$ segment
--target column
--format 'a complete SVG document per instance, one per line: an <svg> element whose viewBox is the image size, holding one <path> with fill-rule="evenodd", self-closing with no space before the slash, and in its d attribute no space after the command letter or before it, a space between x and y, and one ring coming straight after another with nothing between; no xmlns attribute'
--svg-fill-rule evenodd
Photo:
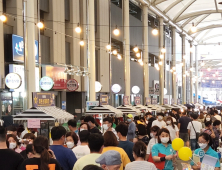
<svg viewBox="0 0 222 170"><path fill-rule="evenodd" d="M0 57L1 55L0 60L0 88L4 89L5 88L4 85L3 79L5 76L5 72L4 57L4 34L3 27L3 23L0 19L0 45L1 43L0 48ZM0 0L0 11L3 11L3 8L2 3L3 5L2 1L4 0ZM2 15L2 12L0 12L0 15Z"/></svg>
<svg viewBox="0 0 222 170"><path fill-rule="evenodd" d="M125 73L125 96L130 96L131 91L130 88L131 87L130 84L130 32L129 25L130 27L129 20L129 0L123 0L123 31L123 39L124 55Z"/></svg>
<svg viewBox="0 0 222 170"><path fill-rule="evenodd" d="M185 43L185 37L187 36L183 35L182 36L182 59L183 63L182 72L182 104L186 104L186 72L185 74L186 68L186 58L185 60L186 56Z"/></svg>
<svg viewBox="0 0 222 170"><path fill-rule="evenodd" d="M89 27L88 38L89 38L88 43L88 64L90 76L89 77L89 100L92 101L96 101L95 83L96 76L95 63L95 24L94 5L94 1L89 0L88 3L88 18L89 22L88 29Z"/></svg>
<svg viewBox="0 0 222 170"><path fill-rule="evenodd" d="M164 59L160 60L162 61L162 65L159 65L160 70L159 71L159 95L160 105L163 105L164 91ZM164 31L163 18L161 18L159 19L160 23L160 32L159 30L160 38L160 55L161 53L161 49L163 48L164 42ZM165 54L163 54L164 56L165 58Z"/></svg>
<svg viewBox="0 0 222 170"><path fill-rule="evenodd" d="M25 76L25 86L26 94L25 98L26 103L24 103L24 106L27 106L23 109L27 109L32 107L32 92L34 92L36 91L35 74L35 26L34 13L35 5L34 0L25 0L26 5L24 10L26 11L25 14L26 19L25 24L25 32L24 36L25 40L25 64L24 68Z"/></svg>
<svg viewBox="0 0 222 170"><path fill-rule="evenodd" d="M195 83L195 102L199 103L198 102L198 57L197 44L195 47L195 71L197 79Z"/></svg>
<svg viewBox="0 0 222 170"><path fill-rule="evenodd" d="M176 28L174 27L172 27L173 44L172 47L173 48L172 53L173 51L172 58L172 67L175 67L174 73L175 71L176 73ZM172 74L172 97L176 103L177 97L177 92L176 77L177 75L176 74Z"/></svg>
<svg viewBox="0 0 222 170"><path fill-rule="evenodd" d="M193 45L192 47L192 42L190 42L190 68L191 68L193 69L191 69L190 70L190 103L191 103L195 102L193 100L193 70L194 69L193 66L193 54L192 49Z"/></svg>
<svg viewBox="0 0 222 170"><path fill-rule="evenodd" d="M147 6L143 6L143 36L143 60L144 66L143 64L144 72L144 105L146 101L145 98L148 97L149 97L149 54L148 49L149 51L148 44L148 8Z"/></svg>

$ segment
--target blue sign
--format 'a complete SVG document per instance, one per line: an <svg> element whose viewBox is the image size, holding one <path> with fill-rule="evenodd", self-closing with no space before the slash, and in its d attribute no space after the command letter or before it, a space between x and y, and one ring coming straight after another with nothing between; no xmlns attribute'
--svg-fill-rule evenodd
<svg viewBox="0 0 222 170"><path fill-rule="evenodd" d="M62 110L66 110L66 101L62 101Z"/></svg>
<svg viewBox="0 0 222 170"><path fill-rule="evenodd" d="M218 80L214 81L214 82L213 84L212 80L206 80L206 81L201 83L201 87L204 88L222 88L222 81L216 81Z"/></svg>
<svg viewBox="0 0 222 170"><path fill-rule="evenodd" d="M23 37L16 35L13 34L12 36L13 56L13 61L25 62L24 61L24 44ZM39 41L35 40L35 62L38 63L39 61L38 46L38 42Z"/></svg>

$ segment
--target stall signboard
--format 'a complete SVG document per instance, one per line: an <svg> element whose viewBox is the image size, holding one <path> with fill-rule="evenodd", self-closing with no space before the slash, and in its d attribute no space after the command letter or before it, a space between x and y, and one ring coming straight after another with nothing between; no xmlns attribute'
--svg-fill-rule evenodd
<svg viewBox="0 0 222 170"><path fill-rule="evenodd" d="M168 99L166 98L163 99L163 104L168 104Z"/></svg>
<svg viewBox="0 0 222 170"><path fill-rule="evenodd" d="M65 69L65 67L51 66L43 66L42 68L42 72L43 76L47 76L51 78L52 78L53 82L54 80L54 85L52 89L60 90L67 89L67 75L68 74L64 73Z"/></svg>
<svg viewBox="0 0 222 170"><path fill-rule="evenodd" d="M45 76L41 78L40 81L40 86L42 90L47 91L51 90L54 84L53 80L49 77L47 76Z"/></svg>
<svg viewBox="0 0 222 170"><path fill-rule="evenodd" d="M66 110L66 101L62 101L62 110Z"/></svg>
<svg viewBox="0 0 222 170"><path fill-rule="evenodd" d="M171 104L175 104L175 101L172 97L171 102Z"/></svg>
<svg viewBox="0 0 222 170"><path fill-rule="evenodd" d="M159 95L159 81L158 80L154 80L153 82L154 92L155 95Z"/></svg>
<svg viewBox="0 0 222 170"><path fill-rule="evenodd" d="M157 98L152 98L151 102L152 100L152 104L157 104Z"/></svg>
<svg viewBox="0 0 222 170"><path fill-rule="evenodd" d="M24 44L23 37L16 35L13 34L12 37L12 49L13 61L24 62ZM35 62L38 63L39 61L38 46L38 42L39 41L35 40Z"/></svg>
<svg viewBox="0 0 222 170"><path fill-rule="evenodd" d="M87 101L86 104L86 111L88 111L97 106L99 106L99 101Z"/></svg>
<svg viewBox="0 0 222 170"><path fill-rule="evenodd" d="M6 75L5 80L5 85L10 89L17 89L21 86L22 82L22 79L20 75L16 73L10 73Z"/></svg>
<svg viewBox="0 0 222 170"><path fill-rule="evenodd" d="M55 95L54 93L46 92L34 92L32 93L33 101L33 107L44 107L51 106L55 106Z"/></svg>
<svg viewBox="0 0 222 170"><path fill-rule="evenodd" d="M148 97L144 98L146 99L146 105L151 105L151 99Z"/></svg>
<svg viewBox="0 0 222 170"><path fill-rule="evenodd" d="M28 119L27 123L27 127L30 128L40 128L40 119Z"/></svg>
<svg viewBox="0 0 222 170"><path fill-rule="evenodd" d="M152 95L154 94L154 87L149 87L149 94Z"/></svg>
<svg viewBox="0 0 222 170"><path fill-rule="evenodd" d="M115 93L119 93L121 90L121 86L118 84L113 84L111 88L112 92Z"/></svg>
<svg viewBox="0 0 222 170"><path fill-rule="evenodd" d="M79 88L79 84L75 79L71 79L67 81L67 89L70 91L75 91Z"/></svg>
<svg viewBox="0 0 222 170"><path fill-rule="evenodd" d="M141 103L141 98L137 96L138 97L134 97L135 106L136 105L140 105Z"/></svg>
<svg viewBox="0 0 222 170"><path fill-rule="evenodd" d="M2 91L1 96L1 100L4 101L8 100L12 100L12 93L11 92L7 92L3 93Z"/></svg>
<svg viewBox="0 0 222 170"><path fill-rule="evenodd" d="M129 105L129 96L123 96L123 105Z"/></svg>
<svg viewBox="0 0 222 170"><path fill-rule="evenodd" d="M108 95L100 95L99 100L100 104L99 102L100 107L102 105L108 105L109 103L109 99Z"/></svg>

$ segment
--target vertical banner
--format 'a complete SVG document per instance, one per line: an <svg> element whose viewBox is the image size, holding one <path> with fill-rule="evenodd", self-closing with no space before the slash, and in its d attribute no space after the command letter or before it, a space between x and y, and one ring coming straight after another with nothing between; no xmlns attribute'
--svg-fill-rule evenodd
<svg viewBox="0 0 222 170"><path fill-rule="evenodd" d="M166 98L163 99L163 104L168 104L168 99Z"/></svg>
<svg viewBox="0 0 222 170"><path fill-rule="evenodd" d="M195 100L194 98L194 104L198 103L197 102L196 98Z"/></svg>
<svg viewBox="0 0 222 170"><path fill-rule="evenodd" d="M175 101L172 97L171 102L171 104L175 104Z"/></svg>
<svg viewBox="0 0 222 170"><path fill-rule="evenodd" d="M150 105L151 103L151 99L148 97L144 98L146 99L146 105Z"/></svg>
<svg viewBox="0 0 222 170"><path fill-rule="evenodd" d="M123 105L129 105L129 96L124 96L123 99Z"/></svg>
<svg viewBox="0 0 222 170"><path fill-rule="evenodd" d="M141 104L141 100L140 97L134 97L135 106L136 105L140 105Z"/></svg>
<svg viewBox="0 0 222 170"><path fill-rule="evenodd" d="M102 105L109 105L109 100L108 95L100 95L99 99L100 97L99 102L100 107Z"/></svg>
<svg viewBox="0 0 222 170"><path fill-rule="evenodd" d="M151 102L153 103L151 104L157 104L157 98L152 98Z"/></svg>
<svg viewBox="0 0 222 170"><path fill-rule="evenodd" d="M181 104L180 101L180 99L177 99L177 104Z"/></svg>

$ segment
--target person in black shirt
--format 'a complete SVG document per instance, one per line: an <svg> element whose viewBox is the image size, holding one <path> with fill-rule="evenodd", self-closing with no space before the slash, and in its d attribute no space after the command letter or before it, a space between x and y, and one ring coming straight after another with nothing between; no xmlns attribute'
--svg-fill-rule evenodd
<svg viewBox="0 0 222 170"><path fill-rule="evenodd" d="M97 133L101 134L100 130L97 128L95 123L96 123L94 118L91 116L87 116L84 118L84 122L87 122L90 127L90 132L93 133Z"/></svg>
<svg viewBox="0 0 222 170"><path fill-rule="evenodd" d="M0 170L19 170L19 168L21 164L23 161L23 159L21 155L12 150L7 148L6 141L6 131L4 127L0 126Z"/></svg>
<svg viewBox="0 0 222 170"><path fill-rule="evenodd" d="M176 125L178 125L178 121L180 118L179 114L178 113L177 109L174 109L173 107L172 111L172 115L170 115L176 119Z"/></svg>
<svg viewBox="0 0 222 170"><path fill-rule="evenodd" d="M146 114L148 122L147 127L147 133L150 139L151 139L150 134L150 129L152 126L153 121L157 119L153 117L152 113L149 112L147 113Z"/></svg>
<svg viewBox="0 0 222 170"><path fill-rule="evenodd" d="M61 170L61 168L57 160L53 158L55 158L55 157L52 151L49 150L48 141L48 139L47 138L43 136L40 136L36 138L33 143L34 149L34 153L33 158L27 159L22 163L21 168L20 170L27 170L31 169L40 170L49 170L47 169L54 170Z"/></svg>
<svg viewBox="0 0 222 170"><path fill-rule="evenodd" d="M4 121L3 127L4 126L5 128L11 125L13 125L13 117L9 114L7 112L5 116L2 116L2 120Z"/></svg>

